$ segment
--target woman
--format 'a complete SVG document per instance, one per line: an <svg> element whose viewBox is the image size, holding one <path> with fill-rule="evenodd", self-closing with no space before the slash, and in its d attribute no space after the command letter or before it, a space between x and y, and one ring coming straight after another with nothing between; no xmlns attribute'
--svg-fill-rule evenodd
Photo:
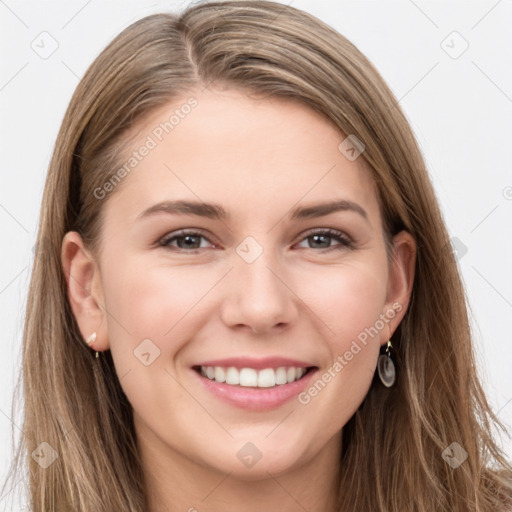
<svg viewBox="0 0 512 512"><path fill-rule="evenodd" d="M24 384L26 414L21 449L29 455L31 508L35 511L261 511L484 511L511 510L512 469L489 433L499 423L489 407L477 377L463 289L442 216L413 134L389 88L366 58L341 35L303 11L268 1L227 2L193 6L179 17L168 14L148 16L124 30L96 59L78 86L61 127L47 179L40 219L39 249L32 276L24 338Z"/></svg>

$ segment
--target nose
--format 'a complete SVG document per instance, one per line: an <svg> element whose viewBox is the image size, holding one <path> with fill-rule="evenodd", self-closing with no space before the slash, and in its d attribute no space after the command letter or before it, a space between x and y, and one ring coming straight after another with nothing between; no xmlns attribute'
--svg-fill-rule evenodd
<svg viewBox="0 0 512 512"><path fill-rule="evenodd" d="M225 299L223 301L221 317L223 321L228 327L263 335L282 331L294 323L298 317L298 298L293 292L293 284L289 275L278 263L276 259L271 257L270 251L263 251L260 257L251 263L247 262L236 256L233 270L229 273Z"/></svg>

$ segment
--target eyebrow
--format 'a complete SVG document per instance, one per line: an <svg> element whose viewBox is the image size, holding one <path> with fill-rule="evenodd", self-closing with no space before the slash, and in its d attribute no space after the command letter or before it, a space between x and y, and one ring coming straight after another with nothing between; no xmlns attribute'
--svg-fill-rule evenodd
<svg viewBox="0 0 512 512"><path fill-rule="evenodd" d="M158 213L164 213L182 215L194 215L216 220L229 220L230 216L226 210L221 205L217 204L185 200L177 200L173 201L163 201L152 206L145 210L137 216L136 220L143 219ZM368 222L368 213L359 205L351 201L342 199L331 201L308 206L298 207L292 210L288 215L291 220L315 218L325 216L340 211L351 211L360 215Z"/></svg>

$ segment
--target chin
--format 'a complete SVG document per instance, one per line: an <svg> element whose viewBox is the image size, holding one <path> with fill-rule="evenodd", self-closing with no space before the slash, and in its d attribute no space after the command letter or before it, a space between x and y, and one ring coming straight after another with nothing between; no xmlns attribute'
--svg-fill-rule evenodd
<svg viewBox="0 0 512 512"><path fill-rule="evenodd" d="M272 443L267 440L266 443L262 440L262 442L243 442L237 441L235 449L224 453L221 456L217 451L209 462L217 471L226 474L230 474L231 477L244 481L256 481L261 480L287 472L299 467L304 463L305 453L298 453L298 448L302 444L296 443L283 449L282 444Z"/></svg>

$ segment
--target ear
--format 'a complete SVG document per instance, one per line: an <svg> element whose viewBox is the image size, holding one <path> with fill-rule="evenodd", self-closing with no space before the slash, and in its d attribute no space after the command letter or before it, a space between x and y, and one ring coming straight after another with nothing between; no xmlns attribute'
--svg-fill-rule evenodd
<svg viewBox="0 0 512 512"><path fill-rule="evenodd" d="M85 341L94 331L97 335L96 340L91 346L91 350L102 351L109 348L106 312L104 305L101 277L98 264L84 245L81 237L75 230L65 233L61 248L61 258L67 285L68 298L74 315L76 319L81 333Z"/></svg>
<svg viewBox="0 0 512 512"><path fill-rule="evenodd" d="M386 328L381 332L386 339L381 339L381 344L385 344L391 337L405 315L409 303L414 281L417 246L413 237L408 231L402 231L393 237L393 251L389 274L386 301L383 312L387 319Z"/></svg>

